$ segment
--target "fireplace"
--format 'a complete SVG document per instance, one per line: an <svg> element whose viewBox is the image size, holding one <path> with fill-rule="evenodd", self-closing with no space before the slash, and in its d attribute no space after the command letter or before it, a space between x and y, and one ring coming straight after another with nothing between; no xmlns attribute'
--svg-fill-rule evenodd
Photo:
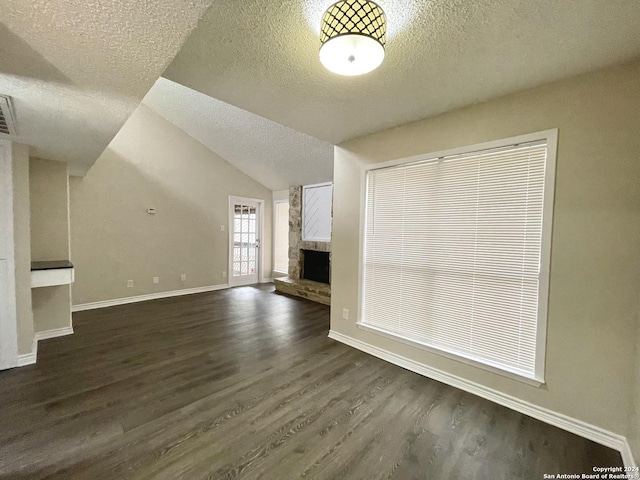
<svg viewBox="0 0 640 480"><path fill-rule="evenodd" d="M330 266L330 261L331 242L303 240L302 235L302 186L298 186L289 188L289 248L288 252L289 258L288 275L284 277L274 278L274 282L277 292L303 298L326 305L331 305Z"/></svg>
<svg viewBox="0 0 640 480"><path fill-rule="evenodd" d="M301 249L302 263L302 278L305 279L327 284L330 284L330 256L329 252L324 252L318 251Z"/></svg>

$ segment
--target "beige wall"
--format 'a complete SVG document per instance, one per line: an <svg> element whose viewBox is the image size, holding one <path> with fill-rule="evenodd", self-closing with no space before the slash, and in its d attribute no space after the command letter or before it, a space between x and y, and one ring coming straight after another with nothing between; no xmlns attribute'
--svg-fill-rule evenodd
<svg viewBox="0 0 640 480"><path fill-rule="evenodd" d="M286 200L290 199L289 198L289 190L287 189L288 190L273 191L272 194L273 201Z"/></svg>
<svg viewBox="0 0 640 480"><path fill-rule="evenodd" d="M68 184L67 163L63 162L31 158L29 163L30 183L31 217L31 254L34 261L69 259L69 222L68 199Z"/></svg>
<svg viewBox="0 0 640 480"><path fill-rule="evenodd" d="M49 260L64 260L70 258L68 191L67 163L63 162L31 158L29 162L31 217L31 256L34 261ZM32 290L32 299L35 332L42 332L71 326L71 287L67 285L36 288Z"/></svg>
<svg viewBox="0 0 640 480"><path fill-rule="evenodd" d="M270 191L235 168L178 128L141 104L84 178L71 177L71 244L76 273L73 295L74 305L146 294L228 283L221 273L228 270L228 196L233 195L264 200L266 212L264 220L265 234L263 239L264 277L270 277L271 263L272 195ZM151 283L154 276L161 277L158 286ZM156 215L146 214L149 207L156 208ZM130 278L136 285L131 289L126 286ZM179 279L182 273L188 275L185 283Z"/></svg>
<svg viewBox="0 0 640 480"><path fill-rule="evenodd" d="M629 435L634 396L634 353L637 324L637 296L640 285L640 81L640 61L538 88L393 129L336 146L335 163L331 329L342 334L527 401L620 434ZM366 332L356 327L358 304L358 247L361 192L360 166L373 163L484 142L554 128L559 128L556 194L554 213L548 326L546 384L538 388ZM352 321L341 319L342 308L350 308Z"/></svg>
<svg viewBox="0 0 640 480"><path fill-rule="evenodd" d="M27 354L32 352L34 335L34 328L31 298L31 284L30 223L29 167L28 147L23 145L14 143L12 147L13 165L14 235L15 255L18 345L18 354Z"/></svg>
<svg viewBox="0 0 640 480"><path fill-rule="evenodd" d="M62 286L41 287L32 289L32 297L33 319L35 332L43 332L71 327L72 325L70 285L60 285Z"/></svg>

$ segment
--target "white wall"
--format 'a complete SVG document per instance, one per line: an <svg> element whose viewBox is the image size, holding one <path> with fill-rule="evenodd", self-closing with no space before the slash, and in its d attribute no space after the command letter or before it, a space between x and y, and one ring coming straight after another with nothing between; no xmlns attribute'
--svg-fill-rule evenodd
<svg viewBox="0 0 640 480"><path fill-rule="evenodd" d="M31 264L30 241L30 210L29 177L29 159L27 146L14 143L12 146L13 160L14 204L14 230L15 252L16 284L17 313L18 327L18 354L27 354L32 352L34 335L34 329L31 294Z"/></svg>
<svg viewBox="0 0 640 480"><path fill-rule="evenodd" d="M227 279L221 273L228 270L228 196L232 195L259 199L265 201L265 235L263 239L264 277L270 277L271 267L272 193L147 107L141 104L85 177L70 179L71 217L71 247L76 273L73 295L74 305L160 292L227 284ZM156 208L156 215L146 214L149 207ZM160 277L160 283L155 285L151 282L154 276ZM134 280L135 286L127 289L127 280ZM179 276L187 274L187 280L183 282Z"/></svg>
<svg viewBox="0 0 640 480"><path fill-rule="evenodd" d="M630 424L636 401L635 350L640 272L640 62L636 62L534 89L372 135L340 145L335 152L333 255L331 328L338 333L525 401L569 416L618 434L632 436ZM554 128L559 129L548 323L546 384L539 388L367 332L357 328L359 233L361 192L360 175L361 166L404 157L444 150ZM350 321L342 320L342 308L351 309Z"/></svg>

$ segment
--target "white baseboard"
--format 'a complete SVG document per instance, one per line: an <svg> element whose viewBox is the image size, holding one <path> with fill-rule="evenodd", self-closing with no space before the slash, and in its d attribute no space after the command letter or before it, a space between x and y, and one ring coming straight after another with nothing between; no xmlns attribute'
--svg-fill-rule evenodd
<svg viewBox="0 0 640 480"><path fill-rule="evenodd" d="M155 293L109 300L74 305L70 308L72 312L77 312L114 306L172 297L200 293L215 291L229 288L229 284L223 284L219 285L216 285L169 291Z"/></svg>
<svg viewBox="0 0 640 480"><path fill-rule="evenodd" d="M37 349L32 352L26 354L22 354L18 356L18 362L17 367L21 367L29 365L35 364L37 360Z"/></svg>
<svg viewBox="0 0 640 480"><path fill-rule="evenodd" d="M73 327L71 326L66 327L44 331L35 333L35 337L36 341L54 338L62 336L70 335L74 333Z"/></svg>
<svg viewBox="0 0 640 480"><path fill-rule="evenodd" d="M32 343L32 350L30 353L18 355L18 360L17 367L21 367L30 365L35 364L37 360L38 342L34 335Z"/></svg>
<svg viewBox="0 0 640 480"><path fill-rule="evenodd" d="M260 283L273 283L273 279L272 277L268 277L266 278L262 278L260 281Z"/></svg>
<svg viewBox="0 0 640 480"><path fill-rule="evenodd" d="M623 447L620 451L625 467L637 468L638 466L634 458L629 444L625 438L625 443Z"/></svg>
<svg viewBox="0 0 640 480"><path fill-rule="evenodd" d="M72 326L65 327L38 332L34 333L34 339L32 345L32 352L25 354L18 355L18 360L17 367L21 367L37 363L38 343L39 341L73 334L74 332Z"/></svg>
<svg viewBox="0 0 640 480"><path fill-rule="evenodd" d="M386 350L368 344L353 338L331 330L328 336L335 340L416 373L466 391L547 423L619 451L626 467L636 467L632 454L630 447L625 437L560 413L538 406L479 384L426 365L414 361Z"/></svg>

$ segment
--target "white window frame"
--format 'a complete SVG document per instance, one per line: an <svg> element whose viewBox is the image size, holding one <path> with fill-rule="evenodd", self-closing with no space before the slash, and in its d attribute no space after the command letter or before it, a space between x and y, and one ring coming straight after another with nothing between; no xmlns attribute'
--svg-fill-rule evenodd
<svg viewBox="0 0 640 480"><path fill-rule="evenodd" d="M361 166L360 190L361 196L360 206L358 298L359 302L357 325L360 329L415 347L488 371L538 387L545 383L546 347L551 249L554 205L558 128L441 151ZM432 160L455 155L460 155L544 140L547 144L547 155L545 167L542 232L536 344L535 374L531 377L516 373L422 343L395 333L386 332L363 323L364 290L363 286L364 274L366 214L367 210L367 175L369 171L409 163Z"/></svg>
<svg viewBox="0 0 640 480"><path fill-rule="evenodd" d="M276 273L286 275L288 274L288 270L286 271L277 270L275 267L276 261L276 252L277 244L276 240L277 228L277 208L278 204L284 203L288 204L290 209L290 201L287 197L286 199L279 199L273 201L273 261L274 267L273 272Z"/></svg>

